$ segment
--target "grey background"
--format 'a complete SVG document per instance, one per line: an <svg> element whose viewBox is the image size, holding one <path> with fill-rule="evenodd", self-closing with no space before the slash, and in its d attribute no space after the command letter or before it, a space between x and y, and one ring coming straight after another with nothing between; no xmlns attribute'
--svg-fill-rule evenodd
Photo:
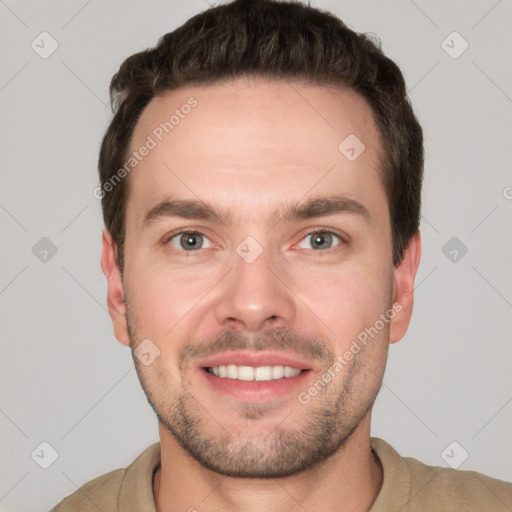
<svg viewBox="0 0 512 512"><path fill-rule="evenodd" d="M46 510L91 478L129 464L149 444L158 440L157 422L138 383L129 350L115 340L106 307L106 283L99 264L102 226L100 204L91 193L97 184L96 163L100 139L110 118L107 91L110 79L124 58L156 43L157 38L208 6L204 0L152 2L70 1L65 2L0 0L2 58L0 84L2 178L0 213L2 240L0 287L1 347L0 443L1 447L0 511ZM511 100L512 6L510 0L454 1L378 1L311 1L334 12L356 30L379 34L386 53L402 67L413 104L425 132L427 157L422 227L423 255L417 279L415 310L408 335L391 349L384 385L375 406L372 435L386 439L403 455L413 456L429 464L447 466L445 447L457 440L451 459L460 463L466 450L469 455L459 469L480 471L497 478L512 480L512 386L510 376L512 314L512 251ZM60 47L44 60L30 46L43 30L49 32ZM456 59L448 55L440 44L455 30L469 43L469 48ZM31 250L42 237L48 237L58 250L43 263ZM52 453L39 444L46 440L59 454L48 470L39 467ZM461 40L451 38L445 43L460 51ZM452 237L458 237L454 247L443 248ZM464 256L459 248L461 243L468 248Z"/></svg>

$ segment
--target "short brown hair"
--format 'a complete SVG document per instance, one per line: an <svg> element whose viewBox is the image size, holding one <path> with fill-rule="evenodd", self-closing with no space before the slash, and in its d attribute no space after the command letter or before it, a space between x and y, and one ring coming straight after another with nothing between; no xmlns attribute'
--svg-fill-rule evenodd
<svg viewBox="0 0 512 512"><path fill-rule="evenodd" d="M155 47L130 56L122 64L110 83L110 97L114 116L103 138L99 159L99 173L102 188L125 163L132 135L142 111L154 97L186 85L210 84L244 76L256 76L271 79L298 80L317 85L331 85L348 87L362 95L371 108L383 142L384 154L382 174L390 212L394 266L398 265L411 238L419 228L423 169L423 135L408 98L404 79L398 66L383 53L372 37L353 31L332 14L297 2L269 0L236 0L230 3L213 7L191 18L177 29L161 37ZM129 180L123 179L107 193L102 193L102 207L105 226L110 232L116 246L118 265L122 273L124 265L125 216Z"/></svg>

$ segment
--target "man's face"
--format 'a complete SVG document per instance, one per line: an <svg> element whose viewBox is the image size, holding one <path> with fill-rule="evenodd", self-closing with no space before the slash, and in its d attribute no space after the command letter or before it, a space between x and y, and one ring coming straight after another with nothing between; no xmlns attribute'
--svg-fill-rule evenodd
<svg viewBox="0 0 512 512"><path fill-rule="evenodd" d="M232 476L266 477L293 474L333 454L368 416L381 384L393 320L376 324L384 324L351 359L335 365L363 331L373 326L390 309L395 296L388 204L380 176L381 141L368 104L354 91L282 82L236 80L227 84L184 88L153 99L141 115L131 142L131 151L156 144L132 171L126 218L125 266L123 284L130 344L134 348L148 338L146 361L159 354L149 366L134 358L141 383L164 428L195 458L210 469ZM167 133L161 127L178 108L179 119ZM197 207L161 206L164 201L195 202ZM324 209L328 202L309 204L314 199L336 199L337 208ZM208 205L217 216L198 214ZM311 206L300 217L292 214L307 205ZM366 146L355 160L361 148L354 135ZM339 144L351 135L347 147Z"/></svg>

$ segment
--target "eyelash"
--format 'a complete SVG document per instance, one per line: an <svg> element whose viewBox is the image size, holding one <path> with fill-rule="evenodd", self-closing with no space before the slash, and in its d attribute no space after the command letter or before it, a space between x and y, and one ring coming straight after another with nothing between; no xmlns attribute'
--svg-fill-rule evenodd
<svg viewBox="0 0 512 512"><path fill-rule="evenodd" d="M318 229L308 232L306 235L300 239L299 243L306 239L308 236L312 236L318 234L330 234L339 239L339 244L324 250L307 249L308 251L312 251L318 253L327 253L339 250L345 245L347 244L347 238L333 231L325 229ZM200 235L210 240L210 238L203 232L196 230L184 230L169 234L163 239L162 244L167 246L171 240L182 235L187 234ZM173 249L179 252L186 257L195 256L202 251L201 249L188 251L181 249L177 249L173 247Z"/></svg>

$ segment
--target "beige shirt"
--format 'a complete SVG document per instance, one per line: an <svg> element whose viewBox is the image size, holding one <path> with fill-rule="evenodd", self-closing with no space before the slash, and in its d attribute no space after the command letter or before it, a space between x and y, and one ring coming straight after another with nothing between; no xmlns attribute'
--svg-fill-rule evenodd
<svg viewBox="0 0 512 512"><path fill-rule="evenodd" d="M383 484L370 512L421 512L425 511L506 512L512 511L512 484L471 471L464 471L426 465L415 459L401 456L386 442L377 438L371 438L371 447L381 461L383 468ZM131 465L124 469L118 469L90 481L58 504L51 512L96 512L100 510L104 512L155 512L152 481L154 473L160 464L160 443L155 443L142 452Z"/></svg>

